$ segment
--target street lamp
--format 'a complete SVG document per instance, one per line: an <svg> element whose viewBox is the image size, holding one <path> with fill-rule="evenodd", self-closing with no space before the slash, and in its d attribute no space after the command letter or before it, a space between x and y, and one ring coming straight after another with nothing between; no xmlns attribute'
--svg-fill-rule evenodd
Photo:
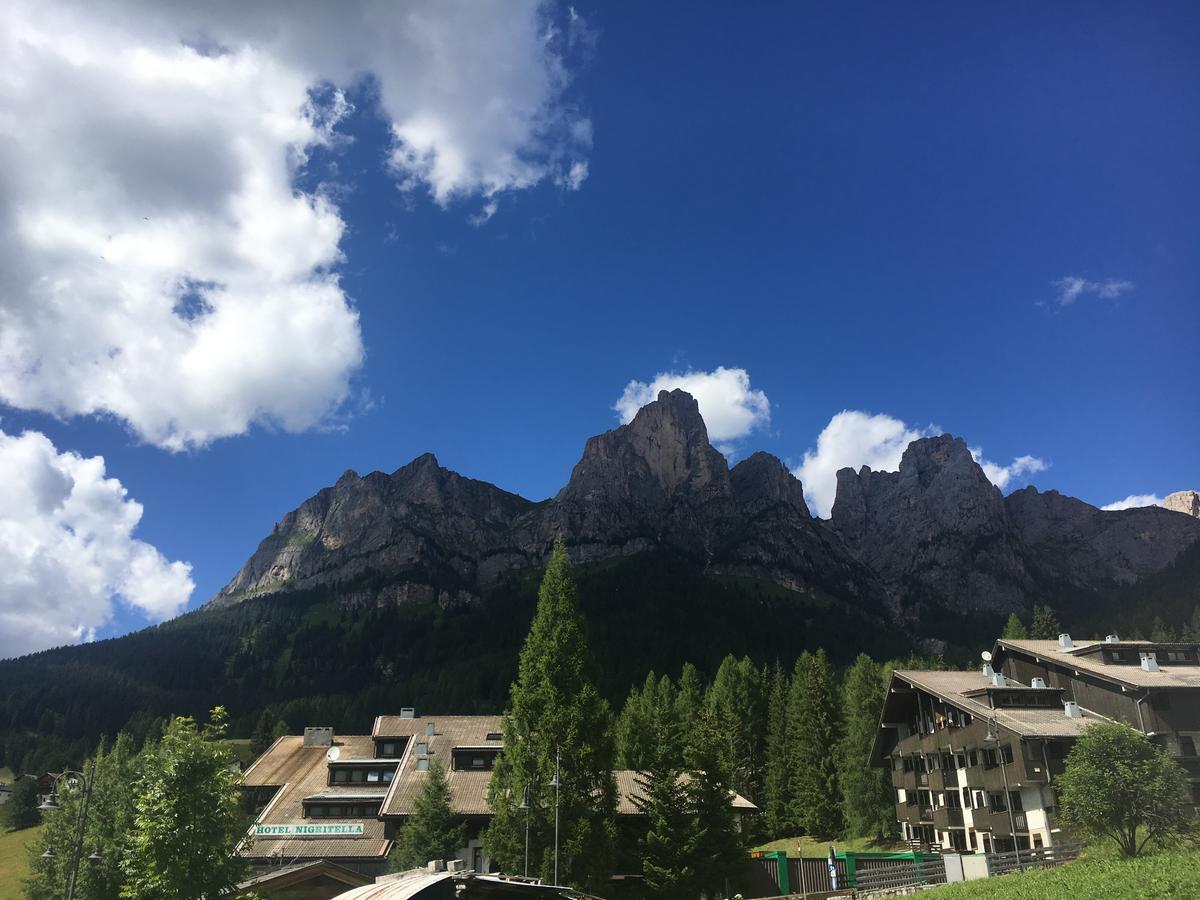
<svg viewBox="0 0 1200 900"><path fill-rule="evenodd" d="M556 748L555 774L550 784L555 790L555 826L554 849L554 883L557 887L559 883L559 801L560 775L560 753L559 748Z"/></svg>
<svg viewBox="0 0 1200 900"><path fill-rule="evenodd" d="M96 762L93 758L87 776L83 773L69 770L55 776L48 796L37 808L43 812L61 811L62 807L58 801L58 789L60 784L64 783L71 788L73 779L82 785L80 806L76 820L64 896L64 900L74 900L75 885L82 851L89 804L94 780ZM97 861L103 859L96 851L87 856L88 861ZM40 858L51 859L55 856L48 847Z"/></svg>
<svg viewBox="0 0 1200 900"><path fill-rule="evenodd" d="M1007 779L1006 766L1003 750L1000 746L999 727L997 720L993 717L989 720L987 733L983 740L987 743L994 743L998 754L1005 794L1004 800L1010 824L1010 831L1017 860L1018 869L1023 872L1023 867L1020 857L1020 852L1015 829L1015 820L1012 808L1012 800Z"/></svg>
<svg viewBox="0 0 1200 900"><path fill-rule="evenodd" d="M531 791L536 785L536 781L531 781L526 784L524 790L523 799L519 808L525 811L526 822L525 825L525 854L524 877L529 878L530 821L531 805Z"/></svg>

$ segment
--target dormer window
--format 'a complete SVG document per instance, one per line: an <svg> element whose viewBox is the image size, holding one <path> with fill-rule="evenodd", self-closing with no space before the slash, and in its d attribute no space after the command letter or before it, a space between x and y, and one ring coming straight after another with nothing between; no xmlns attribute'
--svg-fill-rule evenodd
<svg viewBox="0 0 1200 900"><path fill-rule="evenodd" d="M488 732L486 736L486 740L491 741L498 741L502 740L502 732Z"/></svg>

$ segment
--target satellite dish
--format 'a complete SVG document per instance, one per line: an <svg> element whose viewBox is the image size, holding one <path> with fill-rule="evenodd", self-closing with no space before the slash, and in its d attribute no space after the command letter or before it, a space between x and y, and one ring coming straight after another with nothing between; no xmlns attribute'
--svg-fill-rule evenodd
<svg viewBox="0 0 1200 900"><path fill-rule="evenodd" d="M990 651L985 650L981 652L981 657L984 662L990 662L992 658L992 655Z"/></svg>
<svg viewBox="0 0 1200 900"><path fill-rule="evenodd" d="M326 757L329 762L334 762L338 760L340 756L340 747L336 746L331 746L327 752Z"/></svg>

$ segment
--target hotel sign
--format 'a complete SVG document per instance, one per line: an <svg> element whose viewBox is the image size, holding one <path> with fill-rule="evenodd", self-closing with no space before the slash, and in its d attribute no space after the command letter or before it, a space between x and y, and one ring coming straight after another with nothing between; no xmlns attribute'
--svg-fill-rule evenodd
<svg viewBox="0 0 1200 900"><path fill-rule="evenodd" d="M359 822L321 824L313 823L255 824L254 836L260 838L315 837L360 837L364 835L364 824Z"/></svg>

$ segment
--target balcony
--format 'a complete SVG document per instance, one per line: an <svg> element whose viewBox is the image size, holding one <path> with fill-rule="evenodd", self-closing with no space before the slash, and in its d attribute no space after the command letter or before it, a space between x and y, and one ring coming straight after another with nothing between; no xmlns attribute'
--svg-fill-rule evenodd
<svg viewBox="0 0 1200 900"><path fill-rule="evenodd" d="M944 830L948 828L960 828L964 826L963 809L950 807L944 808L940 808L935 811L935 826Z"/></svg>
<svg viewBox="0 0 1200 900"><path fill-rule="evenodd" d="M929 806L920 806L919 809L920 822L925 823L933 823L933 809Z"/></svg>

